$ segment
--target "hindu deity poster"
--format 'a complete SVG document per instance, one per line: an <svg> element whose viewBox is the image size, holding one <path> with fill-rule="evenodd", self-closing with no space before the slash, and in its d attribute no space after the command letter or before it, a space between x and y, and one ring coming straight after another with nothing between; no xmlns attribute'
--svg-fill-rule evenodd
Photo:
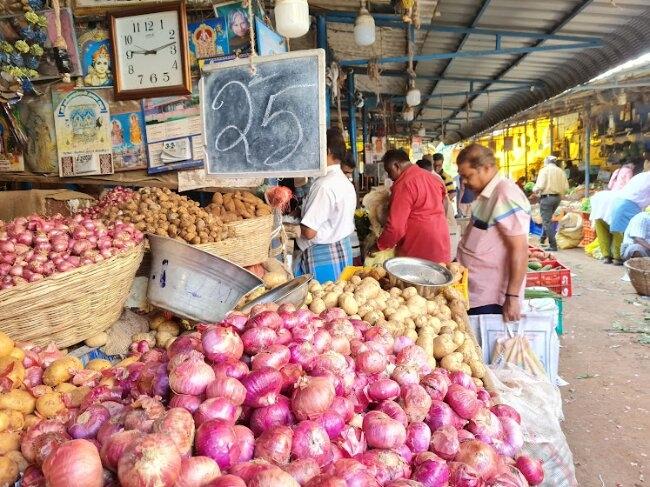
<svg viewBox="0 0 650 487"><path fill-rule="evenodd" d="M54 114L59 166L59 176L65 177L110 174L114 172L112 157L112 147L110 113L107 101L96 91L85 89L76 89L71 91L59 90L53 90L53 104L55 108Z"/></svg>
<svg viewBox="0 0 650 487"><path fill-rule="evenodd" d="M228 39L227 35L226 22L224 18L213 18L189 24L188 29L189 45L191 64L193 69L197 67L198 60L212 58L226 55L228 52Z"/></svg>
<svg viewBox="0 0 650 487"><path fill-rule="evenodd" d="M108 30L102 27L96 27L83 32L79 37L82 75L84 85L88 87L101 87L112 86L113 82L113 78L111 62L111 49Z"/></svg>
<svg viewBox="0 0 650 487"><path fill-rule="evenodd" d="M111 136L113 161L115 172L129 171L147 168L147 150L144 119L140 102L136 100L110 102Z"/></svg>

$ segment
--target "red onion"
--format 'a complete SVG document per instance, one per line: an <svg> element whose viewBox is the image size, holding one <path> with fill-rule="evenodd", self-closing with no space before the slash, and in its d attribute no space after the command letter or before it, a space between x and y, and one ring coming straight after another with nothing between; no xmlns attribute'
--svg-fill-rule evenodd
<svg viewBox="0 0 650 487"><path fill-rule="evenodd" d="M363 417L363 429L368 446L375 448L390 449L398 448L406 442L406 430L403 424L380 411L370 411Z"/></svg>
<svg viewBox="0 0 650 487"><path fill-rule="evenodd" d="M171 358L181 353L188 353L194 350L203 353L202 338L199 333L192 333L178 336L167 350L167 356Z"/></svg>
<svg viewBox="0 0 650 487"><path fill-rule="evenodd" d="M510 447L507 456L514 456L522 447L524 443L523 433L520 424L514 419L510 417L501 417L499 420L503 429L503 438L507 445Z"/></svg>
<svg viewBox="0 0 650 487"><path fill-rule="evenodd" d="M475 435L476 438L487 443L491 443L493 438L502 438L504 431L499 418L486 408L482 408L478 412L468 423L466 429Z"/></svg>
<svg viewBox="0 0 650 487"><path fill-rule="evenodd" d="M379 402L385 400L391 400L397 398L400 393L400 387L398 383L390 379L381 379L372 383L368 387L367 394L372 401Z"/></svg>
<svg viewBox="0 0 650 487"><path fill-rule="evenodd" d="M263 351L255 355L252 359L252 369L255 370L267 366L278 370L288 364L290 359L290 351L287 346L275 344L277 345L272 345Z"/></svg>
<svg viewBox="0 0 650 487"><path fill-rule="evenodd" d="M465 429L459 429L458 432L458 437L460 442L467 441L473 439L475 439L475 436L470 432Z"/></svg>
<svg viewBox="0 0 650 487"><path fill-rule="evenodd" d="M481 387L482 388L478 388L477 393L477 398L484 403L485 407L489 408L492 401L492 398L488 391Z"/></svg>
<svg viewBox="0 0 650 487"><path fill-rule="evenodd" d="M259 472L271 469L276 468L274 465L265 460L261 459L257 459L249 461L240 463L235 465L231 468L230 473L237 476L241 478L246 482L250 481L251 478Z"/></svg>
<svg viewBox="0 0 650 487"><path fill-rule="evenodd" d="M399 421L405 428L408 424L408 419L406 414L402 408L396 402L387 400L380 403L376 409L383 412L393 419Z"/></svg>
<svg viewBox="0 0 650 487"><path fill-rule="evenodd" d="M415 384L401 386L401 393L400 395L401 403L409 421L410 422L417 422L422 421L426 418L432 403L432 399L422 386Z"/></svg>
<svg viewBox="0 0 650 487"><path fill-rule="evenodd" d="M331 461L331 446L329 438L325 430L316 422L306 420L301 422L295 427L292 448L292 454L296 459L309 458L314 458L321 467L327 464Z"/></svg>
<svg viewBox="0 0 650 487"><path fill-rule="evenodd" d="M264 367L257 370L252 371L246 376L240 379L247 392L244 404L248 406L257 407L267 406L275 402L282 386L282 376L278 371L268 367Z"/></svg>
<svg viewBox="0 0 650 487"><path fill-rule="evenodd" d="M180 474L181 468L181 457L172 439L165 434L149 434L138 439L125 450L118 462L118 478L123 487L140 487L150 485L173 486Z"/></svg>
<svg viewBox="0 0 650 487"><path fill-rule="evenodd" d="M303 458L305 459L296 460L282 467L289 474L302 486L306 485L309 481L320 473L320 468L317 462L312 458Z"/></svg>
<svg viewBox="0 0 650 487"><path fill-rule="evenodd" d="M311 368L311 365L317 355L317 353L314 347L311 343L307 342L303 342L301 343L288 345L291 353L291 362L301 365L304 368Z"/></svg>
<svg viewBox="0 0 650 487"><path fill-rule="evenodd" d="M215 363L221 363L231 359L235 360L239 360L243 353L244 349L244 345L241 338L232 328L228 327L217 326L209 329L202 334L202 344L204 352L207 358Z"/></svg>
<svg viewBox="0 0 650 487"><path fill-rule="evenodd" d="M185 409L192 414L196 411L202 402L202 398L198 396L195 396L183 394L177 394L173 393L168 406L175 408L180 407Z"/></svg>
<svg viewBox="0 0 650 487"><path fill-rule="evenodd" d="M280 372L283 378L282 390L281 391L285 393L293 392L295 385L298 381L303 375L303 369L301 365L294 363L289 363L280 369Z"/></svg>
<svg viewBox="0 0 650 487"><path fill-rule="evenodd" d="M318 353L322 353L329 349L332 339L330 333L323 329L319 329L314 333L313 340L313 344L315 348Z"/></svg>
<svg viewBox="0 0 650 487"><path fill-rule="evenodd" d="M193 443L195 434L195 425L191 414L183 408L173 408L168 410L162 418L156 420L153 425L153 432L165 434L169 436L173 441L181 455L186 455L191 453Z"/></svg>
<svg viewBox="0 0 650 487"><path fill-rule="evenodd" d="M396 355L395 364L398 365L409 365L417 368L418 372L421 374L426 374L430 372L430 368L427 354L422 348L417 345L411 345L404 348Z"/></svg>
<svg viewBox="0 0 650 487"><path fill-rule="evenodd" d="M202 403L194 414L194 420L196 425L200 425L207 421L217 419L222 420L234 425L242 411L226 398L220 397L208 398Z"/></svg>
<svg viewBox="0 0 650 487"><path fill-rule="evenodd" d="M94 438L102 424L110 418L109 411L104 407L100 405L92 405L77 417L68 429L69 434L74 438Z"/></svg>
<svg viewBox="0 0 650 487"><path fill-rule="evenodd" d="M260 328L251 328L245 331L241 336L241 340L243 343L244 351L248 354L253 355L263 350L276 342L277 338L277 335L275 331L269 328L262 327Z"/></svg>
<svg viewBox="0 0 650 487"><path fill-rule="evenodd" d="M238 360L231 359L225 362L213 365L213 369L216 376L223 375L234 378L239 380L243 377L249 373L249 369L245 362Z"/></svg>
<svg viewBox="0 0 650 487"><path fill-rule="evenodd" d="M255 450L254 454L255 458L261 458L277 465L284 465L288 463L290 458L293 435L291 428L287 426L277 426L262 433L255 443Z"/></svg>
<svg viewBox="0 0 650 487"><path fill-rule="evenodd" d="M383 372L386 368L387 363L386 356L377 351L369 350L358 355L355 360L357 370L363 373L372 374Z"/></svg>
<svg viewBox="0 0 650 487"><path fill-rule="evenodd" d="M22 435L21 442L21 453L29 463L35 463L36 451L34 445L35 439L39 436L46 433L59 433L67 435L65 425L55 420L43 420L28 428L26 432Z"/></svg>
<svg viewBox="0 0 650 487"><path fill-rule="evenodd" d="M246 329L253 328L269 328L273 330L277 330L283 326L283 320L277 312L268 310L267 311L263 311L257 314L251 314L252 317L248 320L245 326Z"/></svg>
<svg viewBox="0 0 650 487"><path fill-rule="evenodd" d="M294 391L291 402L292 410L295 416L299 421L309 419L316 419L330 407L335 396L335 391L331 380L326 377L303 377L298 383Z"/></svg>
<svg viewBox="0 0 650 487"><path fill-rule="evenodd" d="M479 474L470 466L466 464L458 462L452 462L448 464L450 471L450 485L457 487L483 487L486 485Z"/></svg>
<svg viewBox="0 0 650 487"><path fill-rule="evenodd" d="M399 480L392 481L385 485L385 487L422 487L423 485L422 483L414 480L404 479L397 479Z"/></svg>
<svg viewBox="0 0 650 487"><path fill-rule="evenodd" d="M253 475L247 484L250 487L274 487L278 486L287 487L299 487L300 485L292 476L279 468L276 467L272 469L263 470Z"/></svg>
<svg viewBox="0 0 650 487"><path fill-rule="evenodd" d="M459 450L460 444L458 437L457 431L451 424L440 428L433 432L429 449L442 458L448 460L453 460Z"/></svg>
<svg viewBox="0 0 650 487"><path fill-rule="evenodd" d="M418 371L416 367L405 365L396 366L391 375L391 379L398 383L401 386L409 384L418 384L420 379Z"/></svg>
<svg viewBox="0 0 650 487"><path fill-rule="evenodd" d="M244 401L246 394L246 390L240 381L231 377L223 376L219 376L209 384L206 390L206 397L211 398L220 397L228 399L234 406L240 406Z"/></svg>
<svg viewBox="0 0 650 487"><path fill-rule="evenodd" d="M526 487L531 485L520 471L514 465L508 465L508 466L501 468L496 478L490 483L490 487Z"/></svg>
<svg viewBox="0 0 650 487"><path fill-rule="evenodd" d="M424 487L443 487L447 486L450 475L450 469L444 461L426 460L416 467L413 472L412 479L421 482Z"/></svg>
<svg viewBox="0 0 650 487"><path fill-rule="evenodd" d="M498 418L507 417L513 418L517 423L521 424L521 419L519 413L515 409L510 406L506 404L498 404L491 407L490 409Z"/></svg>
<svg viewBox="0 0 650 487"><path fill-rule="evenodd" d="M342 376L346 371L348 367L348 363L345 356L335 351L327 351L315 357L311 364L310 370L313 375L323 375L332 374L338 377Z"/></svg>
<svg viewBox="0 0 650 487"><path fill-rule="evenodd" d="M199 455L210 457L217 462L221 470L228 470L233 464L233 457L239 452L232 452L234 446L236 442L236 434L231 424L219 419L207 421L199 426L196 433L195 447L196 451Z"/></svg>
<svg viewBox="0 0 650 487"><path fill-rule="evenodd" d="M464 419L472 419L481 407L482 403L477 398L475 392L455 383L450 385L446 396L445 400L451 407L457 415Z"/></svg>
<svg viewBox="0 0 650 487"><path fill-rule="evenodd" d="M75 439L61 445L47 458L43 465L43 472L48 487L69 487L72 478L83 482L83 487L102 487L102 466L98 451L92 443L84 439ZM122 484L127 487L132 485Z"/></svg>
<svg viewBox="0 0 650 487"><path fill-rule="evenodd" d="M246 462L252 459L253 457L255 445L255 437L250 429L241 425L236 425L232 428L235 434L235 442L231 455L233 458L233 464Z"/></svg>
<svg viewBox="0 0 650 487"><path fill-rule="evenodd" d="M306 324L302 325L297 325L291 330L292 338L294 342L312 342L314 337L315 332L315 328L310 324Z"/></svg>
<svg viewBox="0 0 650 487"><path fill-rule="evenodd" d="M277 331L276 333L277 337L275 343L278 345L287 345L291 343L292 341L292 336L291 332L287 329L286 328L282 328L278 330Z"/></svg>
<svg viewBox="0 0 650 487"><path fill-rule="evenodd" d="M533 459L527 456L522 455L516 459L516 467L524 476L530 485L533 486L541 484L544 479L544 474L542 462L539 460Z"/></svg>
<svg viewBox="0 0 650 487"><path fill-rule="evenodd" d="M248 319L247 315L239 312L233 311L228 314L226 318L222 321L222 325L230 326L241 332L243 331L246 323Z"/></svg>
<svg viewBox="0 0 650 487"><path fill-rule="evenodd" d="M415 454L423 452L428 450L432 434L428 425L423 422L413 422L408 425L406 431L407 435L406 440L406 446Z"/></svg>
<svg viewBox="0 0 650 487"><path fill-rule="evenodd" d="M379 449L375 450L370 450L358 456L357 460L366 465L371 476L375 478L380 485L385 485L391 481L403 478L409 478L411 474L411 470L409 465L397 452L390 450L384 450Z"/></svg>
<svg viewBox="0 0 650 487"><path fill-rule="evenodd" d="M358 461L350 458L345 458L336 461L329 466L327 470L329 474L335 476L344 480L347 487L378 487L379 485L375 479L371 477L365 465Z"/></svg>
<svg viewBox="0 0 650 487"><path fill-rule="evenodd" d="M285 397L280 395L274 404L253 410L250 419L249 424L254 434L259 435L264 431L273 427L281 425L291 425L295 421L290 406L290 401Z"/></svg>
<svg viewBox="0 0 650 487"><path fill-rule="evenodd" d="M449 373L449 378L452 384L457 384L473 391L477 393L477 387L473 380L471 376L461 371L455 371Z"/></svg>
<svg viewBox="0 0 650 487"><path fill-rule="evenodd" d="M340 335L333 335L331 342L331 349L334 351L339 353L343 355L350 355L350 344L349 340L346 336Z"/></svg>
<svg viewBox="0 0 650 487"><path fill-rule="evenodd" d="M330 439L334 439L338 437L340 433L343 429L345 425L345 421L340 415L335 412L328 410L323 413L318 419L318 423L325 429Z"/></svg>
<svg viewBox="0 0 650 487"><path fill-rule="evenodd" d="M399 336L395 338L393 345L393 353L397 354L405 348L414 344L414 342L412 338L405 336Z"/></svg>
<svg viewBox="0 0 650 487"><path fill-rule="evenodd" d="M309 481L304 487L320 487L318 486L327 487L346 487L346 481L339 477L327 474L320 474Z"/></svg>
<svg viewBox="0 0 650 487"><path fill-rule="evenodd" d="M478 440L470 440L461 443L458 453L455 458L455 462L460 462L466 464L474 469L485 482L495 477L498 472L498 455L492 447Z"/></svg>
<svg viewBox="0 0 650 487"><path fill-rule="evenodd" d="M129 430L115 433L106 439L101 448L100 453L101 460L104 467L114 472L117 472L118 461L126 449L139 438L141 437L141 433L136 430Z"/></svg>
<svg viewBox="0 0 650 487"><path fill-rule="evenodd" d="M173 487L204 487L214 480L221 476L221 472L217 463L209 457L201 456L193 457L183 458L181 462L181 471L179 476Z"/></svg>
<svg viewBox="0 0 650 487"><path fill-rule="evenodd" d="M434 431L441 427L448 425L453 425L457 428L462 427L465 423L451 408L449 405L441 401L433 400L427 416L426 421L432 431Z"/></svg>
<svg viewBox="0 0 650 487"><path fill-rule="evenodd" d="M22 477L21 482L21 487L45 487L45 478L41 470L37 467L33 465L29 465L25 470Z"/></svg>
<svg viewBox="0 0 650 487"><path fill-rule="evenodd" d="M102 445L114 434L124 430L123 423L123 415L124 414L120 413L105 422L99 429L96 436L97 441Z"/></svg>
<svg viewBox="0 0 650 487"><path fill-rule="evenodd" d="M35 460L35 464L40 467L42 466L44 462L58 446L70 440L70 436L64 433L51 432L49 433L45 433L35 438L34 442Z"/></svg>
<svg viewBox="0 0 650 487"><path fill-rule="evenodd" d="M436 369L432 372L424 376L420 382L431 398L431 399L440 401L444 400L451 382L447 372L445 369Z"/></svg>
<svg viewBox="0 0 650 487"><path fill-rule="evenodd" d="M247 487L245 482L239 477L229 474L227 474L217 478L204 487Z"/></svg>
<svg viewBox="0 0 650 487"><path fill-rule="evenodd" d="M349 422L352 418L354 414L354 405L352 401L346 397L336 396L333 400L331 405L330 410L334 412L338 415L343 419L345 423Z"/></svg>

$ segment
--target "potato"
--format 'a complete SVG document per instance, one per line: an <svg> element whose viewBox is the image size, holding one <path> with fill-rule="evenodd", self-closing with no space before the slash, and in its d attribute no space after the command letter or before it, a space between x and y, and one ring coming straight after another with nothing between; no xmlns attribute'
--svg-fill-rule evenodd
<svg viewBox="0 0 650 487"><path fill-rule="evenodd" d="M430 333L426 333L426 330L422 330L418 335L418 338L415 343L426 351L428 357L433 355L433 347L434 335Z"/></svg>
<svg viewBox="0 0 650 487"><path fill-rule="evenodd" d="M393 297L401 296L402 292L402 290L396 287L392 287L389 291L389 294Z"/></svg>
<svg viewBox="0 0 650 487"><path fill-rule="evenodd" d="M396 309L395 313L392 314L390 318L397 321L403 322L411 316L409 309L405 306L401 305Z"/></svg>
<svg viewBox="0 0 650 487"><path fill-rule="evenodd" d="M0 456L0 487L10 487L14 485L18 478L20 471L18 466L16 462L7 456Z"/></svg>
<svg viewBox="0 0 650 487"><path fill-rule="evenodd" d="M403 335L415 341L416 339L417 341L418 336L417 332L415 330L409 329Z"/></svg>
<svg viewBox="0 0 650 487"><path fill-rule="evenodd" d="M451 316L451 311L449 307L445 305L443 305L439 307L438 316L442 319L450 320Z"/></svg>
<svg viewBox="0 0 650 487"><path fill-rule="evenodd" d="M434 316L428 316L427 318L429 326L433 328L436 333L439 333L441 329L442 325L442 323L439 318L438 318Z"/></svg>
<svg viewBox="0 0 650 487"><path fill-rule="evenodd" d="M19 472L22 473L28 467L29 463L24 457L20 451L14 450L16 451L11 451L4 456L14 461L18 467ZM2 484L0 481L0 487ZM0 466L0 471L2 470Z"/></svg>
<svg viewBox="0 0 650 487"><path fill-rule="evenodd" d="M450 334L441 334L434 339L433 346L433 355L436 359L440 359L452 353L456 350L457 346L453 341L453 336ZM459 353L460 359L462 362L462 354Z"/></svg>
<svg viewBox="0 0 650 487"><path fill-rule="evenodd" d="M25 376L25 370L22 361L9 355L0 358L0 374L5 376L11 383L11 388L19 388L23 383Z"/></svg>
<svg viewBox="0 0 650 487"><path fill-rule="evenodd" d="M127 367L132 364L139 361L140 356L138 355L140 354L134 354L134 355L127 357L119 362L113 366L116 368Z"/></svg>
<svg viewBox="0 0 650 487"><path fill-rule="evenodd" d="M464 363L461 363L460 366L460 370L466 374L471 377L472 373L472 371L468 364Z"/></svg>
<svg viewBox="0 0 650 487"><path fill-rule="evenodd" d="M322 312L327 308L322 298L315 298L310 305L309 308L312 312L316 314L320 314Z"/></svg>
<svg viewBox="0 0 650 487"><path fill-rule="evenodd" d="M157 332L164 332L168 333L173 336L178 336L180 333L180 328L178 324L176 322L172 321L166 321L162 323L161 323L158 328Z"/></svg>
<svg viewBox="0 0 650 487"><path fill-rule="evenodd" d="M379 320L384 318L383 314L381 312L373 310L365 315L364 314L363 320L373 325Z"/></svg>
<svg viewBox="0 0 650 487"><path fill-rule="evenodd" d="M358 286L362 281L361 277L357 275L355 275L350 279L350 283L353 285Z"/></svg>
<svg viewBox="0 0 650 487"><path fill-rule="evenodd" d="M338 306L345 311L347 315L353 315L359 313L359 306L356 301L352 293L344 293L339 296L338 302Z"/></svg>
<svg viewBox="0 0 650 487"><path fill-rule="evenodd" d="M463 344L466 338L466 337L465 333L459 330L455 330L453 333L453 340L459 348Z"/></svg>
<svg viewBox="0 0 650 487"><path fill-rule="evenodd" d="M9 416L9 424L8 431L20 431L25 429L25 418L31 415L25 415L21 412L16 410L6 410Z"/></svg>
<svg viewBox="0 0 650 487"><path fill-rule="evenodd" d="M159 330L156 334L156 346L160 348L164 348L165 343L171 338L173 337L173 335L167 331L163 331Z"/></svg>
<svg viewBox="0 0 650 487"><path fill-rule="evenodd" d="M99 371L105 370L111 368L111 362L105 359L94 359L90 361L86 364L86 369L90 370ZM155 345L155 341L154 339L154 343Z"/></svg>
<svg viewBox="0 0 650 487"><path fill-rule="evenodd" d="M108 338L108 334L105 332L101 332L89 338L84 341L85 345L89 347L96 348L103 346L107 343Z"/></svg>
<svg viewBox="0 0 650 487"><path fill-rule="evenodd" d="M14 343L12 339L7 335L4 332L0 331L0 358L8 356L14 348Z"/></svg>
<svg viewBox="0 0 650 487"><path fill-rule="evenodd" d="M11 417L9 412L7 411L2 410L1 412L0 410L0 432L2 432L8 430L10 426L11 421Z"/></svg>
<svg viewBox="0 0 650 487"><path fill-rule="evenodd" d="M144 341L148 343L151 348L155 347L156 343L156 341L155 336L153 332L148 332L150 333L137 333L133 335L132 335L131 339L132 343L136 343L142 341ZM109 365L110 367L110 362Z"/></svg>
<svg viewBox="0 0 650 487"><path fill-rule="evenodd" d="M440 366L445 369L451 372L463 370L462 354L457 352L453 352L443 357L440 362ZM471 375L471 369L470 372Z"/></svg>
<svg viewBox="0 0 650 487"><path fill-rule="evenodd" d="M14 347L10 353L9 356L18 360L22 363L25 357L25 353L22 349L18 347Z"/></svg>
<svg viewBox="0 0 650 487"><path fill-rule="evenodd" d="M64 393L72 391L76 389L78 387L73 384L69 383L61 383L54 388L53 391L61 393Z"/></svg>
<svg viewBox="0 0 650 487"><path fill-rule="evenodd" d="M401 294L403 298L408 299L410 298L418 295L417 290L416 288L411 286L404 289Z"/></svg>
<svg viewBox="0 0 650 487"><path fill-rule="evenodd" d="M368 297L365 294L361 293L355 292L353 296L359 307L367 304L369 300L368 301ZM374 306L374 299L373 301L373 308Z"/></svg>
<svg viewBox="0 0 650 487"><path fill-rule="evenodd" d="M60 393L56 392L48 393L41 396L36 399L36 409L40 415L46 418L52 418L65 409L65 405L62 400Z"/></svg>
<svg viewBox="0 0 650 487"><path fill-rule="evenodd" d="M439 308L438 303L432 300L428 300L426 304L427 314L432 315L437 315Z"/></svg>
<svg viewBox="0 0 650 487"><path fill-rule="evenodd" d="M308 292L305 301L305 303L307 306L310 305L313 299L313 296L311 292Z"/></svg>
<svg viewBox="0 0 650 487"><path fill-rule="evenodd" d="M83 401L85 397L90 391L90 387L84 386L80 386L71 391L65 393L65 396L71 408L72 407L79 407Z"/></svg>
<svg viewBox="0 0 650 487"><path fill-rule="evenodd" d="M377 300L375 302L374 300L374 305L375 309L379 311L383 311L387 306L385 301Z"/></svg>
<svg viewBox="0 0 650 487"><path fill-rule="evenodd" d="M5 455L11 451L15 451L20 449L20 432L5 431L5 432L0 433L0 455Z"/></svg>
<svg viewBox="0 0 650 487"><path fill-rule="evenodd" d="M45 370L43 374L43 383L47 385L54 386L70 380L75 372L83 369L83 366L77 358L71 356L67 356L56 360L49 366Z"/></svg>
<svg viewBox="0 0 650 487"><path fill-rule="evenodd" d="M401 302L397 299L394 297L392 297L386 300L386 305L387 307L397 309L401 304Z"/></svg>
<svg viewBox="0 0 650 487"><path fill-rule="evenodd" d="M339 294L333 291L328 293L323 296L323 301L325 305L328 309L336 306L338 302Z"/></svg>
<svg viewBox="0 0 650 487"><path fill-rule="evenodd" d="M418 316L427 313L427 300L419 295L415 295L408 298L406 302L406 305L413 316Z"/></svg>
<svg viewBox="0 0 650 487"><path fill-rule="evenodd" d="M287 276L286 272L268 272L264 275L263 280L264 284L267 289L272 289L278 286L287 282Z"/></svg>

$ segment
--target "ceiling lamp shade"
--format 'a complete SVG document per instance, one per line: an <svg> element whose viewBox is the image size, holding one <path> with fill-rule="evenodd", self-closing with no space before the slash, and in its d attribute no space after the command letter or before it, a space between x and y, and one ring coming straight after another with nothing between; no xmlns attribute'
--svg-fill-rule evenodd
<svg viewBox="0 0 650 487"><path fill-rule="evenodd" d="M281 35L288 38L295 38L303 36L308 32L310 27L309 6L307 0L276 0L274 11L276 27L277 32Z"/></svg>
<svg viewBox="0 0 650 487"><path fill-rule="evenodd" d="M362 6L355 21L354 30L354 35L355 43L359 46L369 46L375 43L375 22L373 17L369 13L365 6Z"/></svg>
<svg viewBox="0 0 650 487"><path fill-rule="evenodd" d="M409 84L409 88L406 95L406 104L412 107L419 105L421 102L421 93L419 89L415 87L415 83L412 79Z"/></svg>
<svg viewBox="0 0 650 487"><path fill-rule="evenodd" d="M410 107L406 107L402 113L402 117L405 122L409 122L413 121L414 117L414 112L413 108L409 106Z"/></svg>

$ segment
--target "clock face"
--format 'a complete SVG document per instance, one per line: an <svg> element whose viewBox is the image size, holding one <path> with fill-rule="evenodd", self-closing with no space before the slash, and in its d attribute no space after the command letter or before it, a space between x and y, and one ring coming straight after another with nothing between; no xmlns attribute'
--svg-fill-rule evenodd
<svg viewBox="0 0 650 487"><path fill-rule="evenodd" d="M160 12L114 18L114 41L116 48L116 61L118 65L116 71L120 84L120 90L125 91L169 87L183 85L184 77L184 70L182 60L183 38L179 27L180 23L177 9Z"/></svg>

